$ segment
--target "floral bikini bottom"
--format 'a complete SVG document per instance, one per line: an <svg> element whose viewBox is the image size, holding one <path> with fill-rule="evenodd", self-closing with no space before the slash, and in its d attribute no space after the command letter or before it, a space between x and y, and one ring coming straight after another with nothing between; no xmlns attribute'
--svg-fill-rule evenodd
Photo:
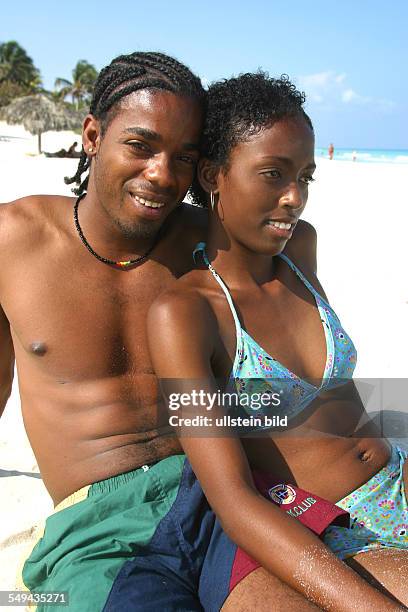
<svg viewBox="0 0 408 612"><path fill-rule="evenodd" d="M331 526L325 531L324 542L339 558L344 559L354 556L358 553L384 547L408 549L408 506L405 494L403 478L403 467L408 452L394 445L389 462L367 482L335 504L349 512L351 517L350 528Z"/></svg>

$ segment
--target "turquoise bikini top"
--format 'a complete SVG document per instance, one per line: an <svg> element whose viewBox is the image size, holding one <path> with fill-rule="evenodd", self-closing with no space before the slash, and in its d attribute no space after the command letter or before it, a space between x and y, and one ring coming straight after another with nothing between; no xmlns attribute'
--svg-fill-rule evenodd
<svg viewBox="0 0 408 612"><path fill-rule="evenodd" d="M313 295L321 318L326 340L326 365L320 386L316 386L299 377L266 352L242 327L231 296L226 285L209 261L205 249L205 243L199 243L193 253L194 260L199 252L209 270L224 292L232 313L236 330L236 349L228 390L234 389L239 396L251 396L255 394L279 394L280 402L276 408L244 408L244 412L252 416L273 415L286 416L290 419L295 417L324 391L346 384L352 377L355 368L357 355L356 350L350 338L344 330L337 316L329 304L314 288L292 261L284 254L278 254L295 273ZM242 401L239 408L242 409Z"/></svg>

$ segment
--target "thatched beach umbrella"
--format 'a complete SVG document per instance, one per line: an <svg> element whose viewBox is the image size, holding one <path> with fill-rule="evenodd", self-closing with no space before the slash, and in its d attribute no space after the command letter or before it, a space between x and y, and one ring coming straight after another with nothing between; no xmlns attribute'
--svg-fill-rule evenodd
<svg viewBox="0 0 408 612"><path fill-rule="evenodd" d="M10 124L23 124L24 128L32 134L38 136L38 150L41 154L41 134L47 131L54 130L59 131L76 129L81 127L82 121L84 115L62 104L57 104L43 94L35 94L16 99L8 105L0 110L0 118Z"/></svg>

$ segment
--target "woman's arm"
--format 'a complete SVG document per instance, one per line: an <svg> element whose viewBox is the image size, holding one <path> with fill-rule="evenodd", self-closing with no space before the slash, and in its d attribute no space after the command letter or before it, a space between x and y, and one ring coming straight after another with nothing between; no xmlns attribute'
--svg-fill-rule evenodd
<svg viewBox="0 0 408 612"><path fill-rule="evenodd" d="M206 427L207 435L191 436L181 435L180 440L209 502L229 537L266 569L323 609L345 612L351 609L366 609L382 611L400 610L399 606L371 586L333 554L316 535L265 499L254 486L249 465L239 439L231 435L220 437L217 427ZM194 389L198 380L204 392L216 394L218 389L211 367L216 345L217 323L210 307L204 298L192 290L183 290L164 294L153 305L148 317L148 336L152 362L159 379L172 379L172 391ZM214 418L221 408L214 407L210 414ZM179 388L176 379L180 379Z"/></svg>

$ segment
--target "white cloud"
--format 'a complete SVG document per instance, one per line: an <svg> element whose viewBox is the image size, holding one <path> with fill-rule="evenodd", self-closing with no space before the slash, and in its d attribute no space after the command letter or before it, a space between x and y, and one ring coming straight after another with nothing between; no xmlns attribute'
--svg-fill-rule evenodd
<svg viewBox="0 0 408 612"><path fill-rule="evenodd" d="M341 98L343 102L348 103L352 101L353 99L355 100L359 98L358 94L355 93L353 89L347 89L342 92Z"/></svg>
<svg viewBox="0 0 408 612"><path fill-rule="evenodd" d="M379 110L386 112L392 110L396 107L396 103L394 101L387 99L381 99L377 100L377 103Z"/></svg>
<svg viewBox="0 0 408 612"><path fill-rule="evenodd" d="M322 102L323 102L323 97L321 95L317 94L313 94L309 97L314 101L319 103Z"/></svg>
<svg viewBox="0 0 408 612"><path fill-rule="evenodd" d="M338 104L357 105L366 105L370 104L375 109L386 112L395 107L395 103L391 100L372 97L363 95L355 90L348 82L347 73L337 73L332 70L311 74L298 77L299 88L305 91L308 100L316 103L320 105L324 104L331 106Z"/></svg>
<svg viewBox="0 0 408 612"><path fill-rule="evenodd" d="M348 103L352 102L358 104L363 105L371 103L377 104L381 101L372 99L374 98L362 96L355 92L352 88L348 88L342 92L341 98L344 103Z"/></svg>
<svg viewBox="0 0 408 612"><path fill-rule="evenodd" d="M332 71L323 72L304 76L299 77L299 83L302 88L313 90L313 89L324 88L330 83L333 74Z"/></svg>

